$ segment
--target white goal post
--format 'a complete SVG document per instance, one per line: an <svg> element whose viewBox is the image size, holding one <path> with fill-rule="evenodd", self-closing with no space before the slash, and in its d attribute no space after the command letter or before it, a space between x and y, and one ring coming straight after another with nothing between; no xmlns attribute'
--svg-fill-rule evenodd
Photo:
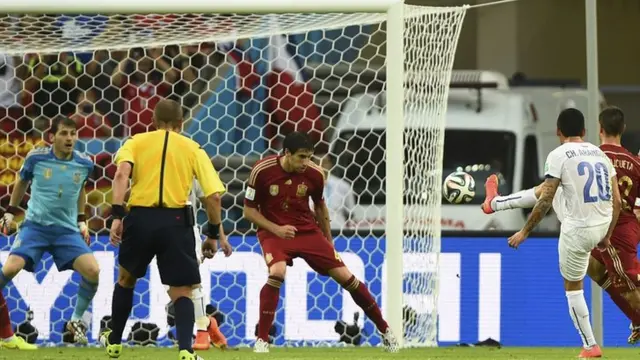
<svg viewBox="0 0 640 360"><path fill-rule="evenodd" d="M102 1L68 0L61 2L42 0L23 0L4 3L0 15L0 22L8 26L0 27L0 55L42 54L68 52L87 52L197 44L259 38L283 34L307 34L316 30L322 31L339 30L351 26L375 26L378 32L385 34L386 40L377 46L386 46L386 53L376 55L384 59L384 70L374 69L377 81L384 83L377 92L386 94L386 99L377 111L386 118L380 137L385 138L386 145L379 144L385 153L386 178L379 194L384 198L383 206L376 208L384 225L384 265L374 271L385 271L377 275L382 297L382 306L391 327L405 346L436 346L438 326L438 277L440 245L440 212L445 114L450 77L458 39L467 7L424 7L407 5L401 0L333 0L310 1L298 0L118 0ZM95 27L102 27L99 35L84 40L84 35L63 37L57 28L44 33L10 26L13 14L27 14L34 23L47 29L47 24L57 21L53 14L99 14L105 18ZM340 126L331 121L323 141L331 148L340 139L341 131L352 131L355 138L359 130L375 133L375 125L365 117L359 123L345 115L343 102ZM170 22L155 26L152 32L138 29L132 19L136 14L153 17L165 14L173 15ZM208 136L205 145L217 146L215 138L206 133L209 125L203 122L195 133ZM374 227L360 224L349 229L343 228L340 232L369 230L374 235ZM407 319L406 306L418 313ZM368 67L368 59L359 59L359 66ZM120 22L120 27L110 28L110 22ZM347 73L356 73L355 61ZM231 166L228 160L223 160L223 167ZM230 24L224 22L229 18L236 19ZM344 148L345 153L359 150ZM364 214L376 211L365 208ZM110 295L108 289L98 293ZM108 203L105 196L100 206ZM377 105L369 104L369 111ZM220 154L209 154L220 159Z"/></svg>

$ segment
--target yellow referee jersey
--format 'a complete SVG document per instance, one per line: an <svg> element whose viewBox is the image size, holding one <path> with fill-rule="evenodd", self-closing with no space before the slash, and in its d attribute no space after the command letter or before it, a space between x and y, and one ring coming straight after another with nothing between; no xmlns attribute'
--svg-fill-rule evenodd
<svg viewBox="0 0 640 360"><path fill-rule="evenodd" d="M138 134L127 140L119 150L115 159L116 165L126 161L132 163L132 181L130 195L128 203L128 207L156 207L177 208L186 206L187 200L192 187L194 175L202 187L205 197L217 193L223 193L225 189L206 152L195 142L187 137L175 132L164 130L157 130L150 132Z"/></svg>

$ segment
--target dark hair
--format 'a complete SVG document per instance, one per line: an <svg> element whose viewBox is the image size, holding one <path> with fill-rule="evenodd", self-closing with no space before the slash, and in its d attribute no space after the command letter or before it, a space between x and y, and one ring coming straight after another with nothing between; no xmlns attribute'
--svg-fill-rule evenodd
<svg viewBox="0 0 640 360"><path fill-rule="evenodd" d="M284 151L288 150L292 155L299 151L302 150L314 151L314 146L312 141L309 135L303 132L295 131L288 134L285 138L283 142L283 149Z"/></svg>
<svg viewBox="0 0 640 360"><path fill-rule="evenodd" d="M617 136L622 135L625 129L625 124L624 113L620 108L616 107L608 107L601 112L599 116L599 122L601 127L607 135L613 136Z"/></svg>
<svg viewBox="0 0 640 360"><path fill-rule="evenodd" d="M161 123L177 126L181 123L183 115L182 114L182 109L181 105L177 102L173 100L167 99L161 99L157 104L154 110L154 114L153 115L155 120Z"/></svg>
<svg viewBox="0 0 640 360"><path fill-rule="evenodd" d="M574 108L570 108L562 111L559 115L557 121L557 127L560 131L564 137L569 137L582 136L585 129L585 121L584 116L580 110Z"/></svg>
<svg viewBox="0 0 640 360"><path fill-rule="evenodd" d="M75 121L68 117L62 116L58 116L53 119L51 123L50 130L51 135L55 135L61 127L67 127L71 128L76 129L76 125Z"/></svg>

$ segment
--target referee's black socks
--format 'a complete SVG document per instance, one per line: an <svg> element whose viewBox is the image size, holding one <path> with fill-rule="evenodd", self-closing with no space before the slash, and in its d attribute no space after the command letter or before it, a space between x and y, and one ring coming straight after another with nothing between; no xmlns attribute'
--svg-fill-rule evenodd
<svg viewBox="0 0 640 360"><path fill-rule="evenodd" d="M174 302L176 335L177 335L179 350L186 350L193 353L192 347L193 337L193 329L195 322L194 308L193 301L189 298L184 296L179 298Z"/></svg>
<svg viewBox="0 0 640 360"><path fill-rule="evenodd" d="M109 344L120 344L122 339L122 335L131 311L133 303L133 299L134 289L121 287L117 282L114 287L112 303L112 310L111 329L112 331L109 337Z"/></svg>

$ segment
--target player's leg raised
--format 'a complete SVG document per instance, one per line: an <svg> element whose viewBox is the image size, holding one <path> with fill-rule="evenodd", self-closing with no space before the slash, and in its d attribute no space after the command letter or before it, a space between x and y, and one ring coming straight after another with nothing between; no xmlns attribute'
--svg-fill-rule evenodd
<svg viewBox="0 0 640 360"><path fill-rule="evenodd" d="M499 211L521 208L532 208L536 204L540 191L538 186L511 194L501 196L498 192L499 181L497 175L492 175L485 181L485 200L481 206L483 211L488 214Z"/></svg>

